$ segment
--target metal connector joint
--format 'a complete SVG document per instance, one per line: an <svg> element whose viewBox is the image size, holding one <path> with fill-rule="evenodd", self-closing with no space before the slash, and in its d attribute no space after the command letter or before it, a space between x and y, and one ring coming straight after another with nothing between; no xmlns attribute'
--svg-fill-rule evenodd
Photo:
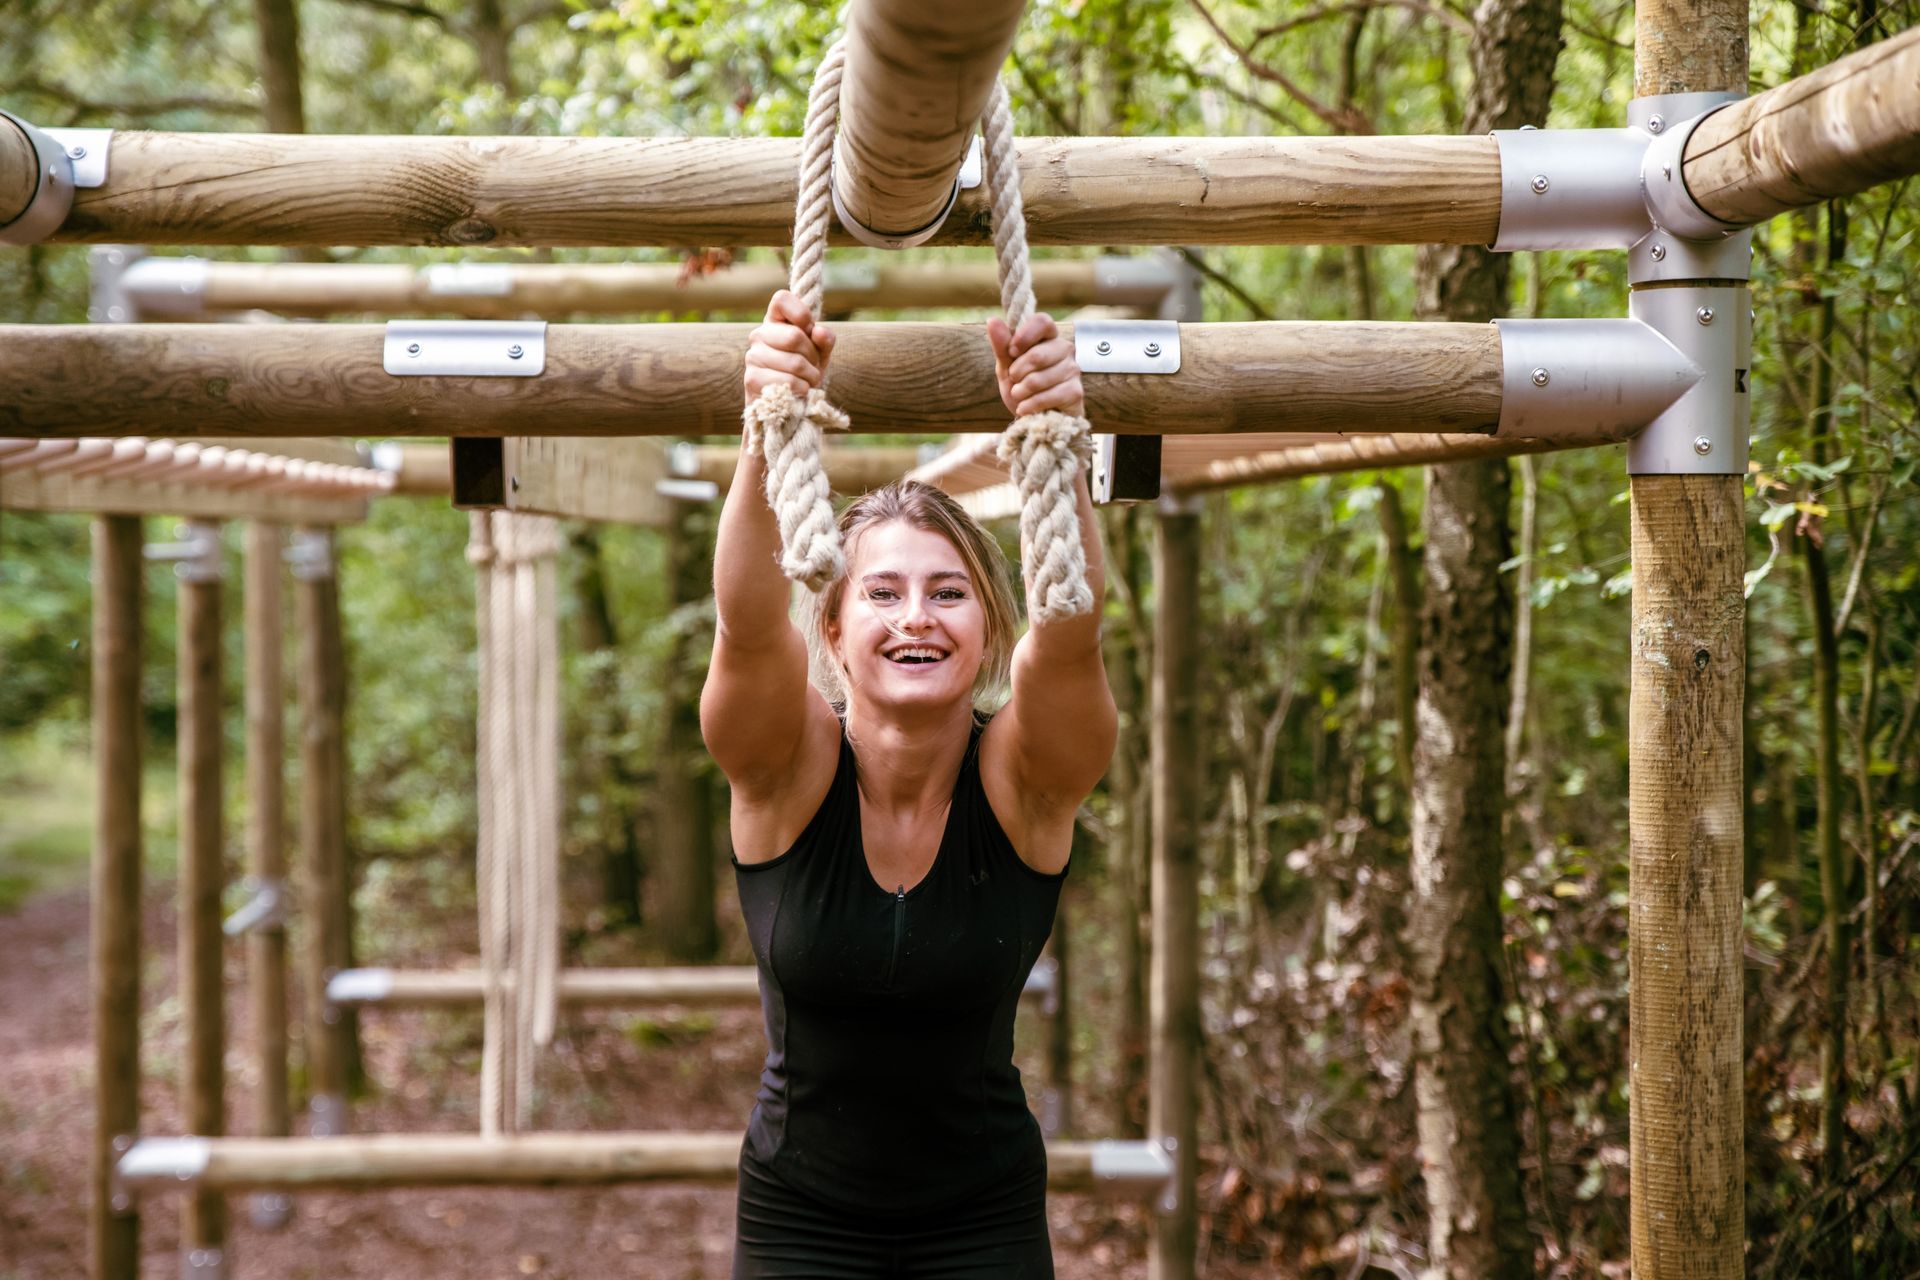
<svg viewBox="0 0 1920 1280"><path fill-rule="evenodd" d="M334 575L333 541L331 530L317 528L301 528L294 531L283 554L293 576L298 581L325 581Z"/></svg>
<svg viewBox="0 0 1920 1280"><path fill-rule="evenodd" d="M1628 473L1635 475L1673 474L1744 475L1747 469L1751 412L1750 382L1752 327L1748 288L1736 282L1723 285L1692 285L1636 288L1629 295L1629 315L1659 333L1703 372L1703 377L1656 417L1628 446Z"/></svg>
<svg viewBox="0 0 1920 1280"><path fill-rule="evenodd" d="M1704 370L1662 333L1636 319L1504 319L1493 321L1500 335L1503 367L1501 411L1497 436L1605 441L1624 439L1645 428L1705 377Z"/></svg>
<svg viewBox="0 0 1920 1280"><path fill-rule="evenodd" d="M858 242L869 247L892 250L912 248L927 242L940 230L953 208L961 190L978 187L982 181L983 169L982 139L976 135L971 139L944 205L931 220L919 228L899 233L883 232L867 226L852 215L844 203L836 180L839 144L836 138L830 163L829 185L835 215L842 227Z"/></svg>
<svg viewBox="0 0 1920 1280"><path fill-rule="evenodd" d="M74 162L64 145L47 131L38 128L16 115L0 109L0 130L11 126L23 136L34 155L36 186L24 209L10 221L0 227L0 245L30 245L40 243L59 229L71 208L75 189Z"/></svg>
<svg viewBox="0 0 1920 1280"><path fill-rule="evenodd" d="M287 919L287 885L285 879L248 877L242 884L250 892L244 904L225 920L222 931L229 937L237 937L247 933L284 929Z"/></svg>
<svg viewBox="0 0 1920 1280"><path fill-rule="evenodd" d="M220 581L223 575L222 548L218 527L210 522L191 521L179 526L177 542L148 544L144 549L145 559L157 562L173 562L176 579L188 583L212 583Z"/></svg>

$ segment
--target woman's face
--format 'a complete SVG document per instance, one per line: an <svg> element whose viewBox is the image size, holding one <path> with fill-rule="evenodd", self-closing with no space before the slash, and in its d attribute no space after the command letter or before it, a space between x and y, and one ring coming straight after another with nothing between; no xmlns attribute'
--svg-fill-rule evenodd
<svg viewBox="0 0 1920 1280"><path fill-rule="evenodd" d="M856 540L838 619L828 627L829 641L843 666L849 698L873 704L927 709L959 702L969 705L985 654L986 617L978 589L956 547L945 537L898 520L866 528Z"/></svg>

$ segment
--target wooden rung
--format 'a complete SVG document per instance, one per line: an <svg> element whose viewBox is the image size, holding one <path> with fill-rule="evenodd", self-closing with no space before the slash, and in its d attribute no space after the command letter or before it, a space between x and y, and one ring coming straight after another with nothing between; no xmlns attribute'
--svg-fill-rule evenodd
<svg viewBox="0 0 1920 1280"><path fill-rule="evenodd" d="M318 1138L142 1138L127 1151L117 1166L117 1187L127 1193L187 1190L218 1192L348 1190L459 1186L600 1186L630 1183L732 1183L736 1180L742 1139L738 1133L623 1132L619 1133L530 1133L496 1138L446 1134L396 1134ZM1109 1141L1048 1143L1048 1185L1054 1190L1145 1196L1163 1189L1172 1166L1158 1143Z"/></svg>

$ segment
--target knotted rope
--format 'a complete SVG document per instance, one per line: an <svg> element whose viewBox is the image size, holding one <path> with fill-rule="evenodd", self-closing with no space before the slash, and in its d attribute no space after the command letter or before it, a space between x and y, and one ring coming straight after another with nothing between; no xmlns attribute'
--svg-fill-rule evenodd
<svg viewBox="0 0 1920 1280"><path fill-rule="evenodd" d="M480 925L485 1001L481 1123L486 1136L526 1129L532 1118L534 1048L550 1043L554 1029L558 963L559 781L558 643L553 561L559 546L557 521L512 513L473 514L468 558L475 566L481 690L478 727Z"/></svg>
<svg viewBox="0 0 1920 1280"><path fill-rule="evenodd" d="M998 451L1022 497L1023 568L1032 622L1046 623L1087 613L1093 606L1078 518L1076 480L1091 454L1090 428L1084 418L1049 411L1019 418L1002 436ZM745 409L746 446L765 458L767 498L782 533L781 565L787 576L817 592L844 572L844 558L831 504L831 490L820 455L822 431L848 429L847 416L828 401L823 386L801 399L785 386L771 386ZM822 314L825 254L832 215L832 160L838 96L844 70L844 42L836 41L827 51L814 77L805 121L790 286L816 318ZM1034 314L1035 307L1010 108L1003 87L995 83L983 122L996 254L1007 321L1014 330Z"/></svg>

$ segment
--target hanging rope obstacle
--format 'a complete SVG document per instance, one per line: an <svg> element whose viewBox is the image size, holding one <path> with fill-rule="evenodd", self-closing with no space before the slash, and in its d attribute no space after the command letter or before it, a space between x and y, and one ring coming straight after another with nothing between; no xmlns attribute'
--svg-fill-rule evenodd
<svg viewBox="0 0 1920 1280"><path fill-rule="evenodd" d="M998 450L1022 499L1023 566L1031 621L1042 624L1087 614L1093 607L1078 516L1077 481L1091 457L1091 429L1085 418L1051 411L1019 418L1002 435ZM844 572L844 558L821 453L822 433L848 429L848 417L829 402L824 385L801 399L785 386L768 386L745 408L745 445L765 459L767 499L781 531L783 573L817 592ZM843 42L836 41L827 51L814 77L805 123L789 287L816 318L823 314L825 257L832 215L832 154L844 60ZM983 124L996 256L1007 323L1015 331L1034 314L1035 306L1010 107L1002 85L995 83Z"/></svg>

